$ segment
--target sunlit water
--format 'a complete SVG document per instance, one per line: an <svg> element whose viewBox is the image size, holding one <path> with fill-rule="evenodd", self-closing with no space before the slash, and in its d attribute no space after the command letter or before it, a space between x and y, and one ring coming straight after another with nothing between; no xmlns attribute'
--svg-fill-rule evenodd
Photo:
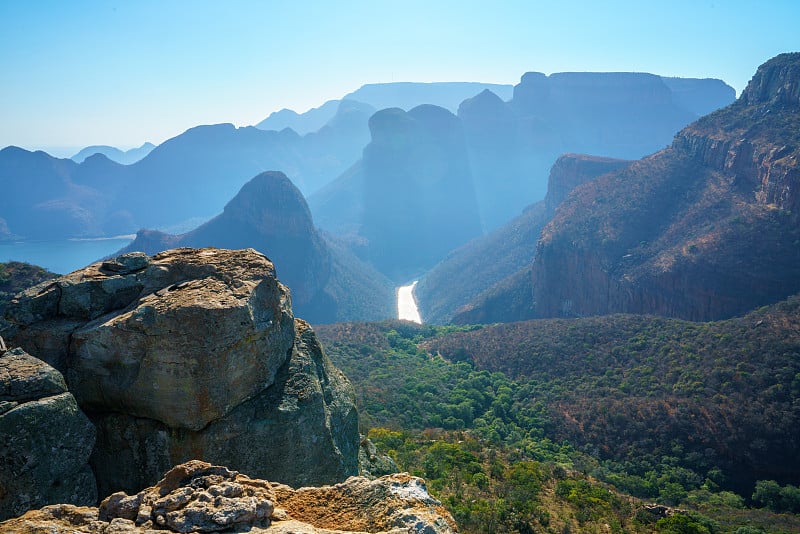
<svg viewBox="0 0 800 534"><path fill-rule="evenodd" d="M0 262L19 261L37 265L59 274L66 274L110 255L129 244L134 236L119 236L111 238L51 241L0 242Z"/></svg>
<svg viewBox="0 0 800 534"><path fill-rule="evenodd" d="M418 284L415 280L412 284L397 288L398 319L411 321L420 324L422 323L421 318L413 293L414 288Z"/></svg>

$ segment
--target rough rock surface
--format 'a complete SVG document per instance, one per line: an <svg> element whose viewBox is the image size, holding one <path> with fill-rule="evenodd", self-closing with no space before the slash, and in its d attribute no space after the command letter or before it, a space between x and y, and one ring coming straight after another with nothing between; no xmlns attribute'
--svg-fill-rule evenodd
<svg viewBox="0 0 800 534"><path fill-rule="evenodd" d="M455 532L453 520L437 501L429 495L422 480L405 474L390 475L373 481L354 476L335 486L293 489L287 486L250 478L228 468L197 461L192 461L172 468L156 485L131 496L121 492L109 496L96 508L57 505L30 512L19 518L0 523L0 529L7 534L46 532L50 534L83 533L101 534L124 533L188 532L313 533L346 532L416 532L430 534Z"/></svg>
<svg viewBox="0 0 800 534"><path fill-rule="evenodd" d="M88 464L88 459L95 441L95 430L88 418L79 410L74 397L68 392L63 376L49 365L17 348L0 354L0 519L16 516L29 509L52 503L91 504L97 501L97 492L94 478Z"/></svg>
<svg viewBox="0 0 800 534"><path fill-rule="evenodd" d="M98 445L91 459L102 495L121 489L132 492L155 482L162 473L177 463L194 458L198 458L294 485L314 485L339 481L358 473L358 420L352 388L344 376L324 354L312 329L304 321L296 320L296 341L287 362L278 370L275 383L253 398L239 405L226 416L211 423L201 431L175 430L157 421L116 413L92 414L98 429Z"/></svg>
<svg viewBox="0 0 800 534"><path fill-rule="evenodd" d="M230 251L181 249L158 255L150 262L141 252L121 257L117 261L95 264L65 276L44 288L36 286L12 301L6 314L23 327L37 320L65 318L88 321L72 332L66 366L70 389L84 409L115 411L158 420L173 428L199 430L272 383L277 369L284 363L293 342L291 305L288 290L277 282L271 262L254 251L235 253Z"/></svg>
<svg viewBox="0 0 800 534"><path fill-rule="evenodd" d="M310 327L292 316L289 292L276 278L272 262L255 250L176 249L149 257L141 253L126 254L110 262L98 263L22 293L9 304L6 316L17 325L13 342L61 368L78 403L98 427L98 439L91 460L101 496L119 490L134 492L153 483L171 466L190 459L206 459L290 484L316 484L336 482L357 473L358 442L357 419L350 382L327 360Z"/></svg>
<svg viewBox="0 0 800 534"><path fill-rule="evenodd" d="M380 454L373 442L368 438L361 436L359 455L359 475L372 479L380 476L387 475L398 472L398 468L393 459L389 456L384 454Z"/></svg>

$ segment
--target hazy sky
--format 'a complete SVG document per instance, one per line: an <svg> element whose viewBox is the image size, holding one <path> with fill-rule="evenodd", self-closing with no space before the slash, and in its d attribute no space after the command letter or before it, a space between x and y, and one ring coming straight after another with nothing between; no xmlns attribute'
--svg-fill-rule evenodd
<svg viewBox="0 0 800 534"><path fill-rule="evenodd" d="M351 0L224 1L114 0L83 1L0 0L0 148L11 144L28 148L109 144L122 147L138 146L145 141L159 143L195 125L228 122L240 125L256 124L271 112L285 107L302 111L354 90L366 83L398 81L471 81L516 83L525 71L639 71L671 76L722 78L740 93L760 63L781 52L800 50L800 1L672 0L591 1Z"/></svg>

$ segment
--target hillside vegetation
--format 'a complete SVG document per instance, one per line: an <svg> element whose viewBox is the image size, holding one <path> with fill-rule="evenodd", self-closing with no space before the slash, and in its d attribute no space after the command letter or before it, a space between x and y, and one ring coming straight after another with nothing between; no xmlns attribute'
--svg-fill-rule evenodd
<svg viewBox="0 0 800 534"><path fill-rule="evenodd" d="M747 524L750 532L800 532L800 519L795 515L776 515L768 510L799 512L798 424L800 420L800 299L794 298L740 318L705 324L651 317L619 315L586 319L529 321L495 326L435 327L399 322L337 324L316 329L333 361L347 374L356 388L363 430L401 466L428 479L432 489L454 513L464 532L487 532L494 521L511 531L593 531L591 516L630 532L733 532ZM668 530L664 523L657 528L637 498L691 510L685 517L694 530ZM537 481L537 497L512 503L517 468L534 471L519 477Z"/></svg>
<svg viewBox="0 0 800 534"><path fill-rule="evenodd" d="M27 288L49 279L56 277L57 275L41 267L25 263L13 261L6 263L0 263L0 319L2 319L2 311L7 303L13 296Z"/></svg>

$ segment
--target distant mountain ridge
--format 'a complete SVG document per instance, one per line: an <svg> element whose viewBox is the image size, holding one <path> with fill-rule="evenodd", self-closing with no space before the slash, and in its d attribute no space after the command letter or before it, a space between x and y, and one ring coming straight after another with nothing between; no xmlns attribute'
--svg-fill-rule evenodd
<svg viewBox="0 0 800 534"><path fill-rule="evenodd" d="M130 165L119 165L101 154L94 154L79 164L71 160L54 158L43 152L31 152L13 146L0 150L0 187L7 193L5 206L0 213L0 239L54 239L129 234L143 227L162 227L176 225L197 217L208 218L221 211L227 198L232 198L246 181L261 172L278 168L292 175L298 187L307 192L332 179L357 160L369 137L366 122L371 110L348 103L340 107L339 114L318 132L301 137L290 129L278 132L260 130L252 127L237 128L230 124L198 126L162 143L141 160Z"/></svg>
<svg viewBox="0 0 800 534"><path fill-rule="evenodd" d="M400 108L407 111L422 104L429 104L444 108L455 114L461 102L485 90L490 90L504 100L510 99L512 95L513 85L509 84L497 84L474 82L431 82L425 83L409 82L385 83L366 84L354 92L345 95L344 99L355 100L369 104L379 110L393 107Z"/></svg>
<svg viewBox="0 0 800 534"><path fill-rule="evenodd" d="M702 321L731 317L780 300L800 290L800 166L800 53L780 55L762 64L736 103L700 119L678 133L670 147L575 189L542 232L528 277L505 289L504 297L473 305L471 312L454 320L469 322L480 316L505 316L504 320L516 320L521 317L506 315L511 298L528 302L530 317L583 316L620 312L656 314Z"/></svg>
<svg viewBox="0 0 800 534"><path fill-rule="evenodd" d="M508 101L487 89L461 102L457 115L464 133L470 170L477 197L482 229L487 232L498 228L520 213L527 206L545 197L548 171L559 155L566 153L589 153L624 159L638 158L658 150L669 144L677 131L698 117L697 111L707 113L733 101L735 90L718 80L677 79L642 73L559 73L546 76L540 73L530 72L522 76ZM332 232L353 231L361 222L357 215L363 208L363 183L348 171L309 197L309 205L323 228ZM356 208L352 210L338 210L336 204L345 201Z"/></svg>
<svg viewBox="0 0 800 534"><path fill-rule="evenodd" d="M105 145L97 145L84 148L69 158L77 163L81 163L87 158L98 153L117 163L128 165L140 160L149 154L155 147L153 143L145 142L142 146L124 151L114 147Z"/></svg>
<svg viewBox="0 0 800 534"><path fill-rule="evenodd" d="M266 118L254 126L263 130L272 130L279 131L289 127L300 135L317 131L325 125L329 120L333 118L340 103L340 100L329 100L320 106L309 110L303 113L298 113L293 110L285 108L272 113Z"/></svg>
<svg viewBox="0 0 800 534"><path fill-rule="evenodd" d="M316 131L302 136L288 127L276 132L251 127L237 128L229 124L198 126L157 146L144 159L124 166L96 153L79 164L9 147L0 151L0 187L8 194L0 218L0 239L55 239L129 234L141 228L185 227L187 220L210 217L224 209L224 199L232 198L245 182L260 172L279 168L288 174L304 194L310 195L356 166L369 139L368 120L376 108L368 102L345 99L339 103L334 116ZM536 116L517 118L519 106L496 95L490 109L507 108L513 119L508 129L509 151L496 150L498 143L485 137L487 114L478 111L460 118L467 142L467 158L478 197L482 230L493 229L508 220L543 193L547 170L558 154L572 150L565 146L549 144L547 130ZM332 209L309 201L323 228L334 233L343 225L348 226L363 201L363 191L357 185L343 195L335 192L337 188L348 189L339 182L327 191L339 201L349 197L350 210ZM460 88L473 94L485 85L459 84L410 84L412 88L431 90ZM371 91L404 87L392 85L367 87L353 96L367 101ZM665 85L656 77L650 82ZM526 93L518 85L515 93ZM593 153L612 153L596 149Z"/></svg>
<svg viewBox="0 0 800 534"><path fill-rule="evenodd" d="M301 113L286 108L272 113L266 118L255 125L258 129L279 131L289 127L301 135L317 131L335 116L338 106L346 100L369 106L375 111L382 109L395 107L407 110L422 104L433 104L455 112L462 101L479 93L483 90L491 90L505 99L511 98L513 85L491 84L475 82L432 82L428 83L410 82L392 82L367 84L337 100L328 100L322 105Z"/></svg>

